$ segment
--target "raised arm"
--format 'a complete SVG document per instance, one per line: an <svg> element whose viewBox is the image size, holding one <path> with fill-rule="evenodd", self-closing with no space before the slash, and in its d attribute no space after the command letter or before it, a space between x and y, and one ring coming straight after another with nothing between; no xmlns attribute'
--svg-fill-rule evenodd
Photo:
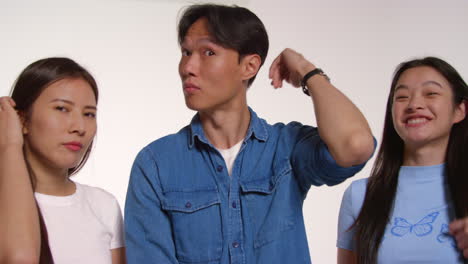
<svg viewBox="0 0 468 264"><path fill-rule="evenodd" d="M23 153L23 144L22 127L20 119L14 108L15 104L11 98L3 96L0 100L0 211L1 215L0 220L0 263L38 263L40 252L40 229L38 211L37 206L35 202L33 190Z"/></svg>
<svg viewBox="0 0 468 264"><path fill-rule="evenodd" d="M337 164L343 167L348 167L362 163L368 160L372 154L374 149L374 144L372 134L367 121L357 107L342 93L335 87L323 76L317 74L307 79L306 85L314 105L315 115L320 136L326 144L330 152ZM272 80L272 84L276 89L281 87L284 80L295 87L299 87L304 76L311 71L316 69L316 66L304 58L302 55L291 49L285 49L273 62L270 68L269 76Z"/></svg>

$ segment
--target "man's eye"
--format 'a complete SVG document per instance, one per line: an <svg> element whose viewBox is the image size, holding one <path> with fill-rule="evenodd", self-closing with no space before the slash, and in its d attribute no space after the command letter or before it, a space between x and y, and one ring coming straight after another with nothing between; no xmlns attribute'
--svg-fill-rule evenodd
<svg viewBox="0 0 468 264"><path fill-rule="evenodd" d="M203 53L207 56L212 56L216 54L211 50L207 50Z"/></svg>
<svg viewBox="0 0 468 264"><path fill-rule="evenodd" d="M182 56L189 56L191 53L187 50L182 50Z"/></svg>

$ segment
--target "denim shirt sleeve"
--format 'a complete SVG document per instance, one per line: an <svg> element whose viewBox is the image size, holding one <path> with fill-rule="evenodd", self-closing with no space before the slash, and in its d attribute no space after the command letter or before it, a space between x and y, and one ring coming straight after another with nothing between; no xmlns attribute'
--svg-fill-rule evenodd
<svg viewBox="0 0 468 264"><path fill-rule="evenodd" d="M325 184L330 186L338 184L357 173L365 166L366 162L350 167L345 168L338 165L330 153L326 145L320 137L317 128L309 126L305 126L294 122L287 125L292 129L296 130L297 140L293 149L291 161L296 175L304 190L308 190L311 185L319 186ZM374 150L375 148L376 142L374 138Z"/></svg>
<svg viewBox="0 0 468 264"><path fill-rule="evenodd" d="M145 147L138 155L132 167L126 200L125 211L125 231L127 262L130 264L153 263L165 263L172 264L177 263L173 238L171 232L171 224L167 214L162 210L160 198L161 188L158 182L158 167L149 149Z"/></svg>

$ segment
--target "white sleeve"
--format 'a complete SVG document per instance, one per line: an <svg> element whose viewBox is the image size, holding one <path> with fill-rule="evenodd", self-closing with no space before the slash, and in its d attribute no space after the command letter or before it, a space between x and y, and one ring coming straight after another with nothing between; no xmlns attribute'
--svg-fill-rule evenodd
<svg viewBox="0 0 468 264"><path fill-rule="evenodd" d="M110 235L109 249L113 249L123 247L125 246L124 240L124 236L123 219L121 210L118 202L116 198L110 193L105 190L98 187L94 187L83 185L86 192L86 196L88 204L92 208L93 212Z"/></svg>
<svg viewBox="0 0 468 264"><path fill-rule="evenodd" d="M124 241L124 236L123 219L120 207L117 200L114 198L110 207L111 218L109 223L112 236L111 242L110 245L110 249L114 249L123 247L125 246Z"/></svg>

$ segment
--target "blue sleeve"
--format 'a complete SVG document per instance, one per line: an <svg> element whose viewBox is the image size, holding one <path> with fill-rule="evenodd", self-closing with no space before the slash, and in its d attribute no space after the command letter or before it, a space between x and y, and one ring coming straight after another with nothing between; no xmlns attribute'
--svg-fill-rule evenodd
<svg viewBox="0 0 468 264"><path fill-rule="evenodd" d="M355 232L354 228L350 229L354 222L357 216L353 214L352 184L346 190L343 196L340 209L338 223L337 247L340 248L349 250L354 251L354 243L353 239Z"/></svg>
<svg viewBox="0 0 468 264"><path fill-rule="evenodd" d="M148 149L143 149L137 157L131 171L130 180L127 193L125 209L125 231L127 262L128 264L155 263L164 263L173 264L178 263L175 253L175 248L171 229L171 225L167 214L162 210L160 198L161 188L158 182L158 169L156 163Z"/></svg>
<svg viewBox="0 0 468 264"><path fill-rule="evenodd" d="M357 173L365 166L366 162L350 167L345 168L338 165L330 153L326 145L320 137L317 128L306 126L300 126L297 136L298 139L294 148L292 155L292 162L295 173L299 180L303 189L308 190L311 185L319 186L325 184L330 186L338 184ZM374 149L375 151L376 142L374 138Z"/></svg>

